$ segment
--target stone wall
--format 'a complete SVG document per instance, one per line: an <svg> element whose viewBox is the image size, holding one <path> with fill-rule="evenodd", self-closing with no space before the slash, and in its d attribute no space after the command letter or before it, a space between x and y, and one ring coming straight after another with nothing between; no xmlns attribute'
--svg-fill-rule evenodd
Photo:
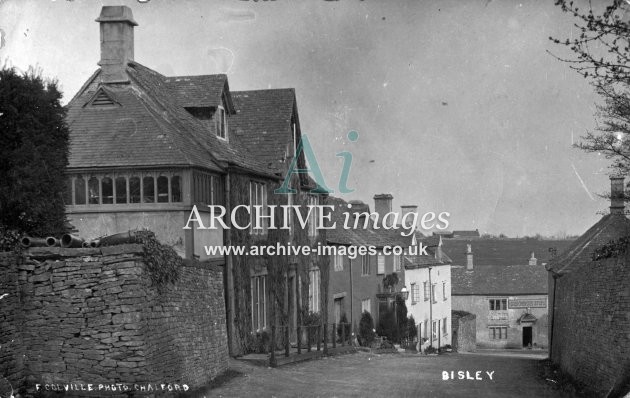
<svg viewBox="0 0 630 398"><path fill-rule="evenodd" d="M99 395L99 385L107 386L122 383L129 387L168 384L182 388L184 384L190 389L202 386L227 369L228 356L222 269L207 263L185 262L176 283L167 285L161 294L152 286L148 269L143 260L143 245L121 245L94 249L30 248L22 258L11 254L0 254L0 296L6 294L0 302L0 374L15 386L40 384L45 385L91 384L95 395Z"/></svg>
<svg viewBox="0 0 630 398"><path fill-rule="evenodd" d="M476 315L463 311L452 311L452 346L455 352L476 352Z"/></svg>
<svg viewBox="0 0 630 398"><path fill-rule="evenodd" d="M617 258L588 262L579 266L557 279L555 290L555 305L553 325L552 351L551 355L553 362L560 365L561 369L593 389L593 395L605 396L613 386L630 381L630 314L630 252Z"/></svg>

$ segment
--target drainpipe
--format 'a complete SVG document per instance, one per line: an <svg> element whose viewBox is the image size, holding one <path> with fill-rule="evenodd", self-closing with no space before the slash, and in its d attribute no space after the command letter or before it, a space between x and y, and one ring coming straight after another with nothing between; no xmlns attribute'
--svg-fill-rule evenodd
<svg viewBox="0 0 630 398"><path fill-rule="evenodd" d="M552 274L553 280L553 295L552 310L552 314L550 332L549 355L550 359L553 359L552 355L553 339L554 330L554 326L556 315L556 310L555 306L556 298L556 287L557 279L558 275L554 274Z"/></svg>
<svg viewBox="0 0 630 398"><path fill-rule="evenodd" d="M433 322L432 315L433 295L433 290L431 278L431 271L432 267L428 267L429 275L429 281L430 295L429 299L430 305L430 317L429 321L430 335L430 345L432 348L433 344Z"/></svg>
<svg viewBox="0 0 630 398"><path fill-rule="evenodd" d="M350 318L351 330L353 334L354 332L353 311L353 287L352 266L352 259L349 259L349 267L350 287Z"/></svg>

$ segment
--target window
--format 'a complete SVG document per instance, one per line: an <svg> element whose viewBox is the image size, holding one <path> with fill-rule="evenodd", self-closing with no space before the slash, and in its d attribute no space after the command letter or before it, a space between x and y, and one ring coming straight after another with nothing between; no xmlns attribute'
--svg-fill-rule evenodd
<svg viewBox="0 0 630 398"><path fill-rule="evenodd" d="M437 340L438 338L439 327L438 324L439 321L435 320L432 323L432 336L433 340Z"/></svg>
<svg viewBox="0 0 630 398"><path fill-rule="evenodd" d="M423 337L427 338L429 337L428 334L428 322L430 321L426 320L424 322L424 332Z"/></svg>
<svg viewBox="0 0 630 398"><path fill-rule="evenodd" d="M507 299L489 299L489 307L490 311L508 310L507 309Z"/></svg>
<svg viewBox="0 0 630 398"><path fill-rule="evenodd" d="M361 311L362 313L365 312L371 313L371 299L367 298L369 299L363 299L361 303Z"/></svg>
<svg viewBox="0 0 630 398"><path fill-rule="evenodd" d="M402 257L399 255L394 255L393 258L394 268L394 272L398 272L401 271L401 267Z"/></svg>
<svg viewBox="0 0 630 398"><path fill-rule="evenodd" d="M264 183L250 181L250 203L252 207L251 210L251 221L250 232L261 235L266 233L268 222L268 218L257 218L256 215L257 211L261 215L267 215L267 198L266 187ZM263 206L258 210L253 206ZM259 222L259 228L256 228L256 222Z"/></svg>
<svg viewBox="0 0 630 398"><path fill-rule="evenodd" d="M118 177L115 179L116 199L116 204L122 204L127 203L127 181L125 177Z"/></svg>
<svg viewBox="0 0 630 398"><path fill-rule="evenodd" d="M377 274L384 274L385 272L385 256L381 254L378 254L377 259Z"/></svg>
<svg viewBox="0 0 630 398"><path fill-rule="evenodd" d="M97 178L95 177L91 177L88 181L88 203L91 204L99 204L100 194L99 186L99 182Z"/></svg>
<svg viewBox="0 0 630 398"><path fill-rule="evenodd" d="M102 203L105 204L113 204L114 202L113 189L113 184L112 179L108 177L105 177L101 179L101 183Z"/></svg>
<svg viewBox="0 0 630 398"><path fill-rule="evenodd" d="M130 203L140 203L141 201L141 195L140 178L138 177L132 177L129 179L130 193Z"/></svg>
<svg viewBox="0 0 630 398"><path fill-rule="evenodd" d="M316 225L318 214L318 207L316 207L318 203L317 197L313 196L308 196L308 205L313 207L310 211L311 207L307 207L307 211L309 211L308 226L308 234L311 238L317 236L317 232Z"/></svg>
<svg viewBox="0 0 630 398"><path fill-rule="evenodd" d="M86 185L85 180L83 177L79 176L75 179L74 194L74 203L77 205L85 205L86 203Z"/></svg>
<svg viewBox="0 0 630 398"><path fill-rule="evenodd" d="M429 283L425 281L424 284L424 301L428 301L429 300L431 295L431 291Z"/></svg>
<svg viewBox="0 0 630 398"><path fill-rule="evenodd" d="M309 311L314 312L319 312L320 308L320 273L319 269L315 269L310 271L309 276Z"/></svg>
<svg viewBox="0 0 630 398"><path fill-rule="evenodd" d="M82 175L69 176L71 190L68 205L112 205L146 203L157 203L182 202L182 195L181 176L169 173L145 172L143 176L119 174L113 176L107 174L91 175L87 181Z"/></svg>
<svg viewBox="0 0 630 398"><path fill-rule="evenodd" d="M171 177L171 202L175 202L174 203L183 201L182 200L181 185L180 179L181 181L181 177L177 175Z"/></svg>
<svg viewBox="0 0 630 398"><path fill-rule="evenodd" d="M252 305L251 304L252 314L252 329L256 331L264 329L267 323L266 294L266 278L265 274L260 276L255 276L251 278Z"/></svg>
<svg viewBox="0 0 630 398"><path fill-rule="evenodd" d="M222 190L221 179L217 176L205 173L195 171L193 174L193 201L196 202L208 205L218 205L222 204Z"/></svg>
<svg viewBox="0 0 630 398"><path fill-rule="evenodd" d="M490 326L489 329L489 339L498 340L506 340L507 338L507 326Z"/></svg>
<svg viewBox="0 0 630 398"><path fill-rule="evenodd" d="M447 295L446 282L444 282L446 281L442 282L443 300L446 301L448 296Z"/></svg>
<svg viewBox="0 0 630 398"><path fill-rule="evenodd" d="M143 179L142 191L143 201L145 203L154 203L155 201L155 193L154 178L151 176L145 176Z"/></svg>
<svg viewBox="0 0 630 398"><path fill-rule="evenodd" d="M433 303L437 303L436 296L436 284L432 284L431 289L431 295L432 301Z"/></svg>
<svg viewBox="0 0 630 398"><path fill-rule="evenodd" d="M411 292L412 304L418 303L420 300L420 294L419 285L415 283L412 283L411 286Z"/></svg>
<svg viewBox="0 0 630 398"><path fill-rule="evenodd" d="M369 259L368 255L363 255L361 256L362 266L362 274L363 276L371 274L370 273L370 268Z"/></svg>
<svg viewBox="0 0 630 398"><path fill-rule="evenodd" d="M332 256L333 258L333 266L334 271L343 271L343 256L339 254L336 254Z"/></svg>
<svg viewBox="0 0 630 398"><path fill-rule="evenodd" d="M218 137L223 139L227 139L227 113L223 106L219 106L216 113L217 117L216 122L216 132Z"/></svg>
<svg viewBox="0 0 630 398"><path fill-rule="evenodd" d="M442 333L443 335L447 335L448 334L447 323L447 317L446 317L442 319Z"/></svg>
<svg viewBox="0 0 630 398"><path fill-rule="evenodd" d="M160 203L166 203L169 201L168 182L168 177L164 176L159 176L157 179L157 202Z"/></svg>

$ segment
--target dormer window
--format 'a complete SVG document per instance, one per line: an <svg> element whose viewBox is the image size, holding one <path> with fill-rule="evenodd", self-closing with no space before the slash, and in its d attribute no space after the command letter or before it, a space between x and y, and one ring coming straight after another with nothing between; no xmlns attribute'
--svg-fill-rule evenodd
<svg viewBox="0 0 630 398"><path fill-rule="evenodd" d="M227 121L228 113L226 110L225 103L226 102L222 101L222 105L217 106L216 117L216 129L217 137L227 140L227 135L228 123Z"/></svg>

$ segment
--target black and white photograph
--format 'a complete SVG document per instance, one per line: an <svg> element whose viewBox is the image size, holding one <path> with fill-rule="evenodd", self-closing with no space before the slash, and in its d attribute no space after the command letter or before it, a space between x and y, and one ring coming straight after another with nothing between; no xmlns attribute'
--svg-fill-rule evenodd
<svg viewBox="0 0 630 398"><path fill-rule="evenodd" d="M630 398L630 132L630 0L0 0L0 398L126 397L487 397Z"/></svg>

